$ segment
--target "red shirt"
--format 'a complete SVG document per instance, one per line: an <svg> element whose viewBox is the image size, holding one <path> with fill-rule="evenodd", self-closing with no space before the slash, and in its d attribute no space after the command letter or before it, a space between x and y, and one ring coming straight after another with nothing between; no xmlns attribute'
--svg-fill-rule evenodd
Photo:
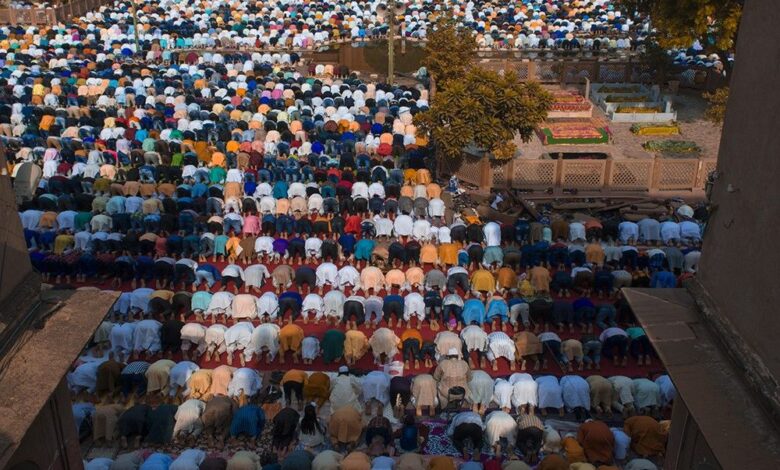
<svg viewBox="0 0 780 470"><path fill-rule="evenodd" d="M348 233L352 233L356 235L361 232L361 224L362 220L360 216L356 215L350 215L346 220L344 231Z"/></svg>

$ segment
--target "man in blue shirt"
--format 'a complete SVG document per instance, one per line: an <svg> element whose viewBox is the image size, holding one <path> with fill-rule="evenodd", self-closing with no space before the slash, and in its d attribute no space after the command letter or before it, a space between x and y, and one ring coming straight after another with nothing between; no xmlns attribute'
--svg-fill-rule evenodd
<svg viewBox="0 0 780 470"><path fill-rule="evenodd" d="M651 288L673 288L677 287L677 280L673 273L672 273L665 267L661 269L654 272L651 278Z"/></svg>
<svg viewBox="0 0 780 470"><path fill-rule="evenodd" d="M221 281L221 271L211 264L199 264L195 272L195 280L192 285L193 293L197 290L201 282L206 282L207 286L209 290L213 287L216 282Z"/></svg>

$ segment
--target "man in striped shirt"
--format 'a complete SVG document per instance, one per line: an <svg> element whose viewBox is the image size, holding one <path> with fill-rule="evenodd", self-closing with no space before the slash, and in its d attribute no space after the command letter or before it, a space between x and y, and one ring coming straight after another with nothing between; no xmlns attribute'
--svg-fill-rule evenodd
<svg viewBox="0 0 780 470"><path fill-rule="evenodd" d="M131 391L135 390L136 396L142 396L146 391L146 383L147 385L146 372L151 364L145 361L134 361L126 365L121 371L120 380L122 394L126 399Z"/></svg>

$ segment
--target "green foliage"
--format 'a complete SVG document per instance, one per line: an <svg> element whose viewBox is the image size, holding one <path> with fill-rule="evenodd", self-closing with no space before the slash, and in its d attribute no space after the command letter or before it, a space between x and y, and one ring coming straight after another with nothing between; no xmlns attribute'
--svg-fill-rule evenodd
<svg viewBox="0 0 780 470"><path fill-rule="evenodd" d="M627 8L650 16L653 26L657 31L656 38L661 47L668 48L687 48L698 38L706 48L721 50L727 50L733 48L737 33L740 19L742 13L741 0L621 0Z"/></svg>
<svg viewBox="0 0 780 470"><path fill-rule="evenodd" d="M425 46L423 64L441 89L445 82L461 79L473 65L476 51L476 43L470 31L464 28L458 28L456 21L451 17L440 17L436 22L433 30L428 36L428 40Z"/></svg>
<svg viewBox="0 0 780 470"><path fill-rule="evenodd" d="M652 41L648 41L641 56L641 60L646 67L654 73L656 84L663 85L666 81L667 76L675 68L672 57L668 53L667 49L661 46L656 42Z"/></svg>
<svg viewBox="0 0 780 470"><path fill-rule="evenodd" d="M683 154L692 153L700 153L701 149L695 142L679 140L652 140L643 144L644 149L652 152L661 153Z"/></svg>
<svg viewBox="0 0 780 470"><path fill-rule="evenodd" d="M706 93L702 96L709 102L710 106L705 112L705 118L710 121L717 124L722 124L724 120L729 93L729 87L724 87L716 90L712 93Z"/></svg>
<svg viewBox="0 0 780 470"><path fill-rule="evenodd" d="M461 156L464 148L472 144L489 152L497 159L512 158L516 149L513 141L516 133L526 142L530 140L536 127L545 119L553 101L553 96L535 82L522 82L514 72L502 74L475 67L467 71L461 79L448 80L436 95L429 110L414 117L422 132L427 132L433 139L439 152L443 157L456 158Z"/></svg>

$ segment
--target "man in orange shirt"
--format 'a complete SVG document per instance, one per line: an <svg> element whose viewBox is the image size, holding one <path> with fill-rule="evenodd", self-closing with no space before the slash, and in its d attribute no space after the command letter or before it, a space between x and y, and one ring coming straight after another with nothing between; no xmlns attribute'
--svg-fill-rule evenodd
<svg viewBox="0 0 780 470"><path fill-rule="evenodd" d="M423 341L423 337L418 329L408 328L401 334L402 352L405 367L409 368L411 359L413 359L414 365L414 369L419 369L420 366L419 361L420 351Z"/></svg>

